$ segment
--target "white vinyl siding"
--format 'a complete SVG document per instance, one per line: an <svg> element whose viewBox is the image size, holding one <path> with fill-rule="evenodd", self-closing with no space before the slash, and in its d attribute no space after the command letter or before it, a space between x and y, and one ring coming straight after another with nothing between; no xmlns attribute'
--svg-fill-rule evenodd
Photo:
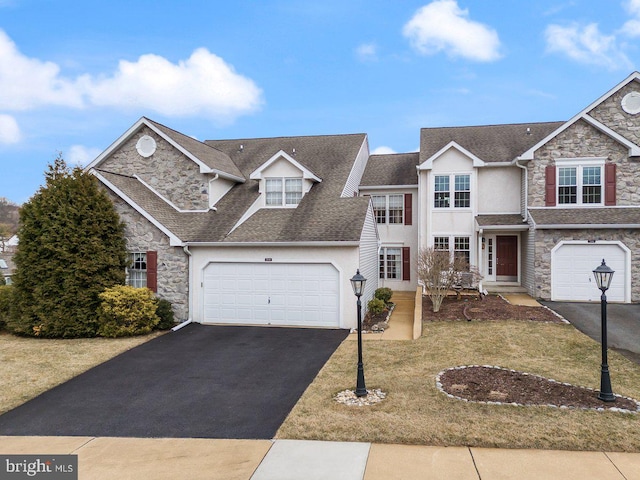
<svg viewBox="0 0 640 480"><path fill-rule="evenodd" d="M359 268L360 272L367 280L364 293L362 298L363 314L366 310L366 306L368 302L373 296L375 291L378 287L378 238L375 221L372 208L369 208L364 225L360 240L359 255ZM351 278L355 272L348 277Z"/></svg>

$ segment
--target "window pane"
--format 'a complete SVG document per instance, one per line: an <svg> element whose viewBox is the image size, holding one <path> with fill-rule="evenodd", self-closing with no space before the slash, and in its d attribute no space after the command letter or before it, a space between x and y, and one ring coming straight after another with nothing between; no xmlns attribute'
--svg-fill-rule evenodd
<svg viewBox="0 0 640 480"><path fill-rule="evenodd" d="M459 208L465 208L470 207L470 175L455 175L455 186L454 207Z"/></svg>
<svg viewBox="0 0 640 480"><path fill-rule="evenodd" d="M449 176L435 176L434 203L434 208L448 208L450 205L449 178Z"/></svg>
<svg viewBox="0 0 640 480"><path fill-rule="evenodd" d="M401 278L401 248L386 248L386 267L387 269L386 274L386 278L391 279L396 279Z"/></svg>
<svg viewBox="0 0 640 480"><path fill-rule="evenodd" d="M385 277L385 253L384 255L385 250L381 248L379 256L379 278L384 279Z"/></svg>
<svg viewBox="0 0 640 480"><path fill-rule="evenodd" d="M296 205L300 203L302 196L302 179L296 178L290 178L285 180L285 201L287 205Z"/></svg>
<svg viewBox="0 0 640 480"><path fill-rule="evenodd" d="M271 179L266 179L266 205L282 205L282 179L278 178Z"/></svg>
<svg viewBox="0 0 640 480"><path fill-rule="evenodd" d="M449 237L434 237L434 250L443 251L449 251Z"/></svg>
<svg viewBox="0 0 640 480"><path fill-rule="evenodd" d="M601 167L583 167L583 182L582 203L601 203Z"/></svg>
<svg viewBox="0 0 640 480"><path fill-rule="evenodd" d="M147 286L147 275L146 252L136 252L130 254L130 260L131 264L127 269L127 284L136 288L142 288Z"/></svg>
<svg viewBox="0 0 640 480"><path fill-rule="evenodd" d="M467 269L470 264L470 241L469 237L454 237L454 254L456 259L463 259L466 264Z"/></svg>
<svg viewBox="0 0 640 480"><path fill-rule="evenodd" d="M563 167L558 169L558 202L561 204L577 204L577 198L576 167Z"/></svg>
<svg viewBox="0 0 640 480"><path fill-rule="evenodd" d="M372 202L377 223L381 223L382 224L386 223L386 196L372 195Z"/></svg>
<svg viewBox="0 0 640 480"><path fill-rule="evenodd" d="M389 224L403 224L403 219L404 195L389 195L388 199L389 203Z"/></svg>

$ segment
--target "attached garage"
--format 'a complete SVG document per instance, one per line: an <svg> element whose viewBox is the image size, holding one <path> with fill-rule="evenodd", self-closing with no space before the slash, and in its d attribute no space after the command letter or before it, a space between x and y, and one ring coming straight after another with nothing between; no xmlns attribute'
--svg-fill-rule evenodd
<svg viewBox="0 0 640 480"><path fill-rule="evenodd" d="M556 301L575 301L594 302L600 300L601 293L596 286L592 271L605 259L607 265L615 271L610 289L607 292L607 300L613 302L630 302L630 250L620 242L603 242L599 243L577 242L560 242L551 252L551 269L552 281L551 300Z"/></svg>
<svg viewBox="0 0 640 480"><path fill-rule="evenodd" d="M203 323L261 325L272 325L318 327L340 327L340 295L339 272L331 263L271 263L213 262L207 264L203 272Z"/></svg>

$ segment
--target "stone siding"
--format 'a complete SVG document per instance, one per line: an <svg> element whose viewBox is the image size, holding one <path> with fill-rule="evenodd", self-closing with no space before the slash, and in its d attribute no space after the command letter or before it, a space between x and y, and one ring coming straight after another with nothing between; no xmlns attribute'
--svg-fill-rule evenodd
<svg viewBox="0 0 640 480"><path fill-rule="evenodd" d="M186 320L189 315L189 296L188 287L189 283L188 274L189 262L188 257L181 247L174 247L170 246L168 237L130 206L107 190L115 206L116 210L125 224L125 236L127 243L127 251L132 252L145 252L150 250L158 252L157 267L157 278L158 296L171 302L174 310L175 320L180 322Z"/></svg>
<svg viewBox="0 0 640 480"><path fill-rule="evenodd" d="M631 302L640 302L640 231L628 229L618 229L614 230L537 230L535 234L535 283L536 297L546 300L551 300L551 251L560 241L577 240L620 241L631 250Z"/></svg>
<svg viewBox="0 0 640 480"><path fill-rule="evenodd" d="M198 165L149 128L145 126L127 141L115 152L101 164L99 168L108 171L132 176L136 175L179 208L186 210L205 210L209 208L209 203L208 189L209 177L201 173ZM154 154L147 158L142 157L136 150L136 144L139 138L144 135L148 135L156 141L157 148Z"/></svg>
<svg viewBox="0 0 640 480"><path fill-rule="evenodd" d="M607 99L588 113L594 118L605 125L614 130L619 134L636 144L640 144L640 114L633 115L629 114L622 109L621 104L622 99L629 93L633 91L640 92L640 82L634 81L627 85Z"/></svg>
<svg viewBox="0 0 640 480"><path fill-rule="evenodd" d="M635 161L630 161L628 155L628 149L582 120L580 120L535 152L535 159L527 164L529 187L529 196L528 203L529 207L545 207L545 166L554 164L556 159L563 158L578 158L601 157L606 158L608 162L615 162L617 166L616 184L618 205L632 205L636 206L640 204L640 191L634 183L640 172L640 164Z"/></svg>

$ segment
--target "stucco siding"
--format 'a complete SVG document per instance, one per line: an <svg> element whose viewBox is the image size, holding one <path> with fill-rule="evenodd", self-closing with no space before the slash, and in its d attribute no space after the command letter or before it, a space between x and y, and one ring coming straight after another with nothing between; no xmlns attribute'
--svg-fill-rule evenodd
<svg viewBox="0 0 640 480"><path fill-rule="evenodd" d="M517 167L500 167L496 168L480 168L477 170L478 174L478 195L477 212L481 214L484 213L513 213L521 211L521 170Z"/></svg>

